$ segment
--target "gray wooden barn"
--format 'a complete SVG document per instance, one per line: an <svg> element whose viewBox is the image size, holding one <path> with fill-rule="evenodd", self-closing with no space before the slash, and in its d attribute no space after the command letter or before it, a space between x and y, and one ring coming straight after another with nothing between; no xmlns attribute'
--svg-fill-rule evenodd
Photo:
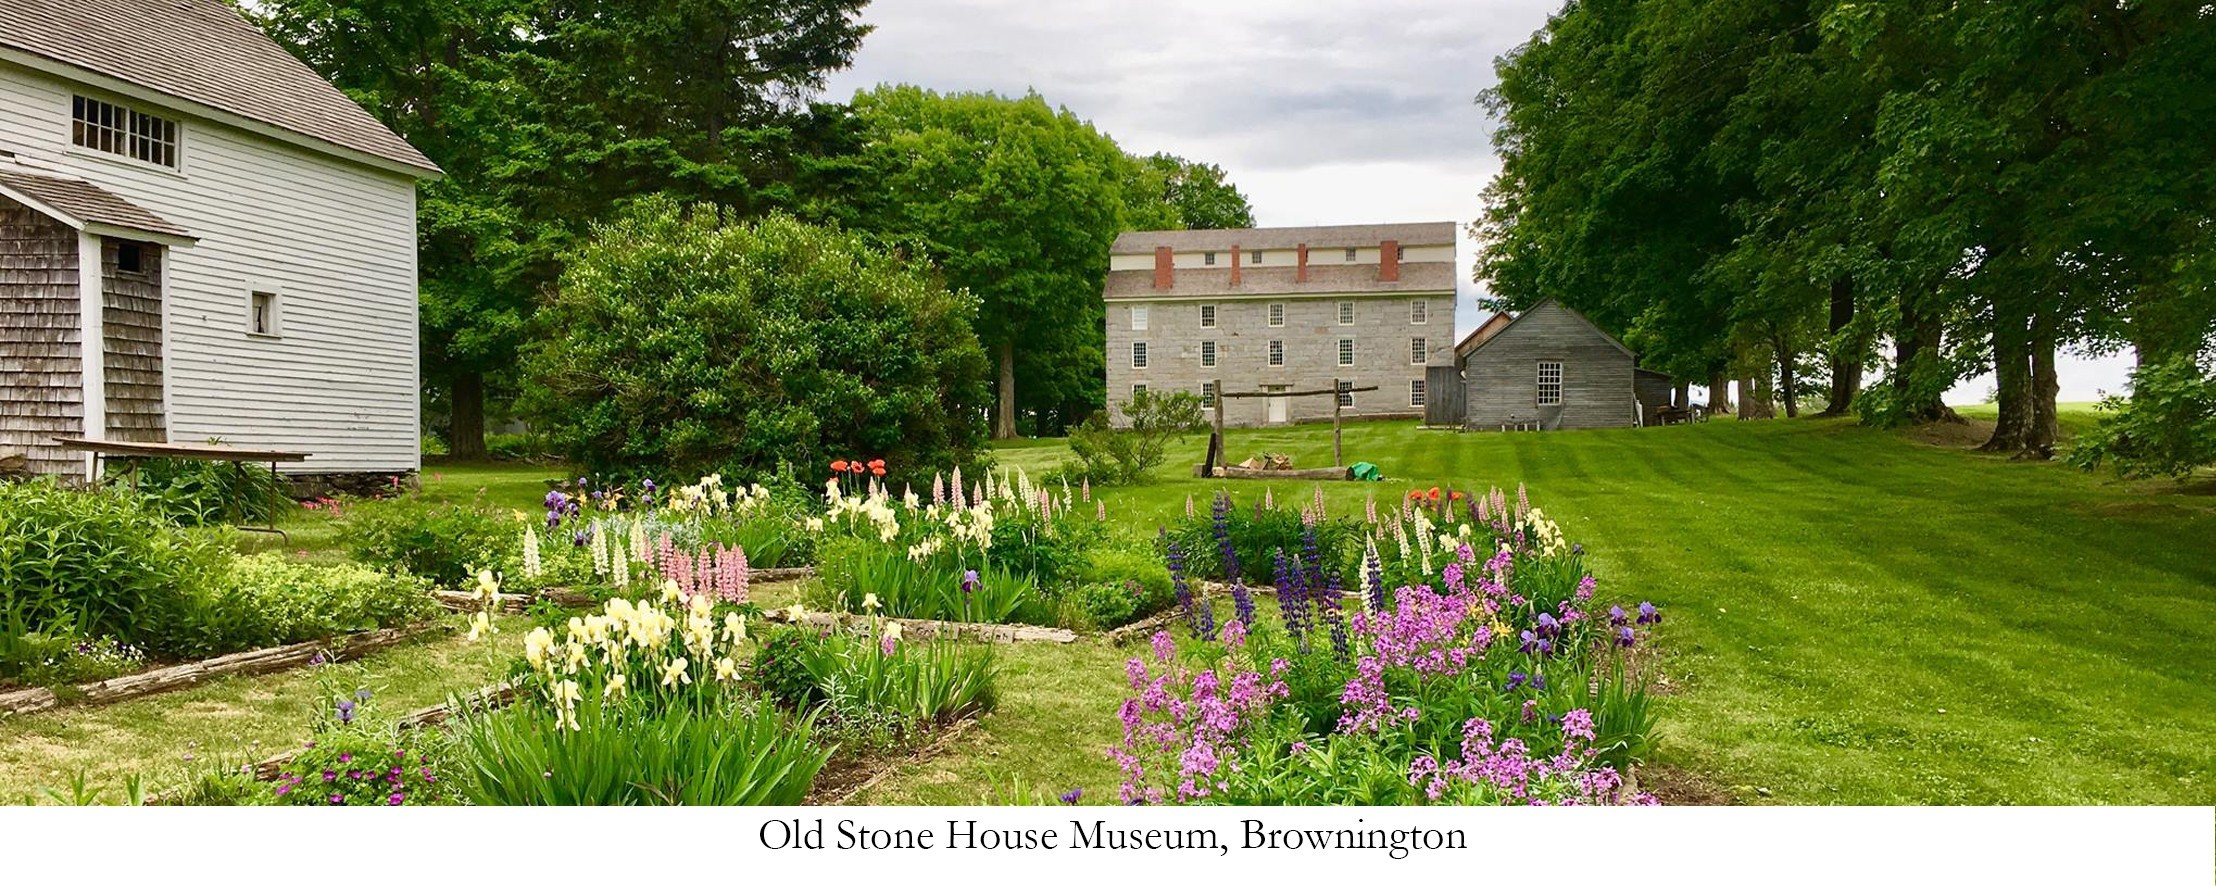
<svg viewBox="0 0 2216 886"><path fill-rule="evenodd" d="M1426 414L1428 422L1484 430L1542 430L1631 427L1652 423L1656 408L1669 404L1670 378L1664 374L1636 368L1636 354L1585 317L1549 298L1518 314L1499 313L1488 319L1456 346L1453 371L1435 374L1434 388L1443 391L1459 389L1459 396L1439 396L1442 405Z"/></svg>

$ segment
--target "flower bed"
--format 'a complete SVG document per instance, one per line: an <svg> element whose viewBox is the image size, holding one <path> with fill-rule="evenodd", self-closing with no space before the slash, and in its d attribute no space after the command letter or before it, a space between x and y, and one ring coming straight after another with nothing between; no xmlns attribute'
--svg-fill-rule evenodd
<svg viewBox="0 0 2216 886"><path fill-rule="evenodd" d="M1124 739L1108 751L1126 776L1119 796L1126 802L1275 804L1538 803L1647 803L1652 798L1627 787L1625 774L1652 745L1653 715L1627 656L1661 615L1651 604L1601 609L1582 555L1542 513L1495 490L1484 496L1422 494L1381 515L1373 504L1362 522L1331 525L1319 506L1297 515L1300 543L1269 549L1276 594L1268 612L1244 582L1236 539L1223 530L1229 499L1218 499L1217 574L1230 576L1231 611L1219 626L1215 607L1194 592L1186 548L1173 536L1163 542L1181 600L1181 639L1159 631L1146 654L1129 659L1126 677L1133 694L1119 709ZM1354 540L1360 553L1334 563L1319 540L1334 532Z"/></svg>

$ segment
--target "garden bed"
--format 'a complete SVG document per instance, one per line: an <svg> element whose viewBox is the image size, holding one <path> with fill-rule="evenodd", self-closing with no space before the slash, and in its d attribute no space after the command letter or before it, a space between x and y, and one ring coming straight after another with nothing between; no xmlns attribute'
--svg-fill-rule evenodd
<svg viewBox="0 0 2216 886"><path fill-rule="evenodd" d="M1069 629L1020 624L979 623L880 617L883 622L900 625L903 636L913 636L920 639L960 639L994 643L1036 642L1067 643L1076 642L1077 633ZM768 621L785 624L798 624L834 628L871 620L868 616L831 612L804 612L796 619L791 612L784 610L769 610L763 614Z"/></svg>
<svg viewBox="0 0 2216 886"><path fill-rule="evenodd" d="M336 637L226 655L75 686L63 694L43 687L0 693L0 714L29 714L71 704L106 704L188 687L210 678L266 674L323 662L347 660L399 644L442 627L434 622L361 632Z"/></svg>

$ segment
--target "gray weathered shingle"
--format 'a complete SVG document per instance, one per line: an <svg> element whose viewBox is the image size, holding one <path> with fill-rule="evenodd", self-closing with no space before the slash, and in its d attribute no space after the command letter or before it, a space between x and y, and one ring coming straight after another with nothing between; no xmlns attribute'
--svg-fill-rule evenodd
<svg viewBox="0 0 2216 886"><path fill-rule="evenodd" d="M5 46L422 171L435 174L438 168L422 153L269 38L223 0L0 0L0 46Z"/></svg>
<svg viewBox="0 0 2216 886"><path fill-rule="evenodd" d="M1385 240L1394 240L1403 246L1455 244L1457 224L1453 222L1415 223L1238 229L1128 232L1118 237L1111 250L1114 254L1151 254L1156 248L1166 246L1176 251L1227 250L1235 245L1246 250L1268 250L1291 249L1306 244L1313 250L1355 247L1376 247Z"/></svg>
<svg viewBox="0 0 2216 886"><path fill-rule="evenodd" d="M102 224L137 231L181 237L192 237L190 233L148 210L87 182L47 177L0 169L0 186L36 201L81 223Z"/></svg>

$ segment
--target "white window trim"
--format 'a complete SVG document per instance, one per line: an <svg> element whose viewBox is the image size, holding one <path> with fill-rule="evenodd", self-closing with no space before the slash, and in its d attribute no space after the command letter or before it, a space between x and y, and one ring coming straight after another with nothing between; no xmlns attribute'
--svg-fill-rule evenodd
<svg viewBox="0 0 2216 886"><path fill-rule="evenodd" d="M1202 382L1200 394L1203 409L1213 409L1216 405L1216 399L1213 381Z"/></svg>
<svg viewBox="0 0 2216 886"><path fill-rule="evenodd" d="M1344 249L1344 263L1352 263L1358 261L1358 248L1349 247Z"/></svg>
<svg viewBox="0 0 2216 886"><path fill-rule="evenodd" d="M285 333L285 293L282 287L251 283L245 287L244 308L242 330L249 338L274 340L283 338ZM254 327L254 313L256 297L265 294L270 297L268 331L257 331Z"/></svg>
<svg viewBox="0 0 2216 886"><path fill-rule="evenodd" d="M1270 303L1268 307L1268 326L1272 328L1283 328L1286 324L1286 307L1283 302Z"/></svg>
<svg viewBox="0 0 2216 886"><path fill-rule="evenodd" d="M1411 365L1426 365L1429 351L1427 337L1411 337L1410 342L1410 351Z"/></svg>
<svg viewBox="0 0 2216 886"><path fill-rule="evenodd" d="M1357 313L1355 302L1351 301L1339 301L1336 306L1338 324L1342 326L1351 326L1355 324Z"/></svg>
<svg viewBox="0 0 2216 886"><path fill-rule="evenodd" d="M1561 406L1564 398L1564 363L1560 361L1538 361L1535 382L1535 406ZM1550 366L1553 370L1553 388L1554 398L1552 402L1547 401L1547 371Z"/></svg>
<svg viewBox="0 0 2216 886"><path fill-rule="evenodd" d="M1428 325L1428 301L1421 299L1412 299L1410 303L1410 325Z"/></svg>
<svg viewBox="0 0 2216 886"><path fill-rule="evenodd" d="M1131 358L1132 368L1136 370L1147 368L1151 357L1147 341L1133 341Z"/></svg>
<svg viewBox="0 0 2216 886"><path fill-rule="evenodd" d="M1427 387L1427 379L1412 379L1409 383L1409 408L1426 408L1428 394Z"/></svg>
<svg viewBox="0 0 2216 886"><path fill-rule="evenodd" d="M1204 266L1213 266L1217 264L1217 253L1213 251L1207 251L1203 253L1203 262Z"/></svg>
<svg viewBox="0 0 2216 886"><path fill-rule="evenodd" d="M1140 394L1149 391L1147 384L1143 383L1133 383L1131 394L1134 399Z"/></svg>
<svg viewBox="0 0 2216 886"><path fill-rule="evenodd" d="M1285 350L1283 340L1270 340L1268 350L1268 367L1283 367L1285 363Z"/></svg>
<svg viewBox="0 0 2216 886"><path fill-rule="evenodd" d="M1130 310L1130 330L1135 331L1147 331L1150 317L1149 305L1133 305Z"/></svg>
<svg viewBox="0 0 2216 886"><path fill-rule="evenodd" d="M1219 307L1213 303L1200 305L1200 328L1209 329L1217 328Z"/></svg>
<svg viewBox="0 0 2216 886"><path fill-rule="evenodd" d="M1216 366L1220 355L1218 344L1213 340L1206 340L1201 343L1200 350L1200 360L1203 367L1212 368Z"/></svg>
<svg viewBox="0 0 2216 886"><path fill-rule="evenodd" d="M79 156L128 165L133 168L154 170L166 174L183 176L186 166L187 128L183 119L173 115L144 111L132 103L103 98L82 92L71 92L71 106L65 118L66 128L62 136L66 152L73 156ZM160 120L170 125L172 137L169 147L173 165L133 157L128 151L114 152L77 144L75 137L76 114L75 106L78 99L118 108L126 115L137 115ZM126 123L125 138L129 138L129 128Z"/></svg>
<svg viewBox="0 0 2216 886"><path fill-rule="evenodd" d="M1337 345L1337 365L1342 368L1355 366L1356 350L1355 338L1339 338Z"/></svg>

